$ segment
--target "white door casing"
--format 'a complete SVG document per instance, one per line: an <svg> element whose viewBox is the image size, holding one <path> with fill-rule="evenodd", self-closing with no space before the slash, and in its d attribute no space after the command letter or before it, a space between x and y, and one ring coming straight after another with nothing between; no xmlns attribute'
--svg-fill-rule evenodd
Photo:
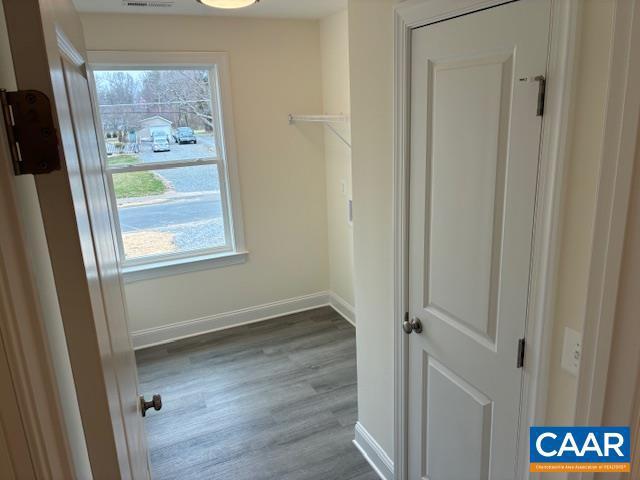
<svg viewBox="0 0 640 480"><path fill-rule="evenodd" d="M4 346L4 340L0 331L0 380L2 387L0 391L0 471L5 479L12 480L22 479L29 480L37 478L37 471L30 454L28 438L22 421L18 395L12 378L9 364Z"/></svg>
<svg viewBox="0 0 640 480"><path fill-rule="evenodd" d="M482 479L509 480L515 477L522 376L522 370L517 367L518 340L525 335L542 118L537 115L538 86L535 76L545 75L550 25L550 0L523 0L413 30L411 41L411 88L409 260L409 315L421 319L423 332L409 336L408 379L409 419L408 472L410 479L453 480Z"/></svg>
<svg viewBox="0 0 640 480"><path fill-rule="evenodd" d="M61 170L34 177L54 275L92 472L95 479L144 479L150 477L137 391L136 367L127 327L123 294L118 272L115 246L109 230L111 221L105 193L95 127L86 80L84 51L70 41L65 31L69 28L77 39L81 27L76 13L68 0L3 0L18 88L40 90L50 98L63 154Z"/></svg>

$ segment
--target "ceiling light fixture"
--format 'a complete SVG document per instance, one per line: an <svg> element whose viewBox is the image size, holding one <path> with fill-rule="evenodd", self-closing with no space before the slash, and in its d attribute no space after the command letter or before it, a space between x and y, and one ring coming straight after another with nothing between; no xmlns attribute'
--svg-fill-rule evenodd
<svg viewBox="0 0 640 480"><path fill-rule="evenodd" d="M246 7L258 2L261 0L196 0L200 3L206 6L215 8L224 9L236 9Z"/></svg>

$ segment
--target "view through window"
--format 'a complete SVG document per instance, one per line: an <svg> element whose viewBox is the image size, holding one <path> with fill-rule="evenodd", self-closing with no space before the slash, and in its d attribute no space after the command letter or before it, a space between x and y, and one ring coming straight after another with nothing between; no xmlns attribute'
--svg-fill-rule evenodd
<svg viewBox="0 0 640 480"><path fill-rule="evenodd" d="M113 200L116 206L121 254L127 264L138 264L166 258L183 257L230 250L231 244L222 142L221 117L216 69L166 69L148 70L94 70L98 107L107 158L105 164Z"/></svg>

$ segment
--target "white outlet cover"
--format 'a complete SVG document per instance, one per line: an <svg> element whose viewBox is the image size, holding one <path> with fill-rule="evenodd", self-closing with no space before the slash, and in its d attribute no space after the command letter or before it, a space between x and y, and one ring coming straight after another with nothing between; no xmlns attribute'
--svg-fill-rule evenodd
<svg viewBox="0 0 640 480"><path fill-rule="evenodd" d="M565 326L561 362L562 369L575 376L579 375L578 374L581 356L581 350L582 342L581 333Z"/></svg>

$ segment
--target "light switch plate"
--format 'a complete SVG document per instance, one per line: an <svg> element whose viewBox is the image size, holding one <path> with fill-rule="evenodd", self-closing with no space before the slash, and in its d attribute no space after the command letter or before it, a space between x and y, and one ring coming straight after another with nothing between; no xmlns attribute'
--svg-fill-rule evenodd
<svg viewBox="0 0 640 480"><path fill-rule="evenodd" d="M565 327L563 343L563 347L561 361L561 365L562 369L577 377L580 363L582 340L580 332L578 332L570 328Z"/></svg>

